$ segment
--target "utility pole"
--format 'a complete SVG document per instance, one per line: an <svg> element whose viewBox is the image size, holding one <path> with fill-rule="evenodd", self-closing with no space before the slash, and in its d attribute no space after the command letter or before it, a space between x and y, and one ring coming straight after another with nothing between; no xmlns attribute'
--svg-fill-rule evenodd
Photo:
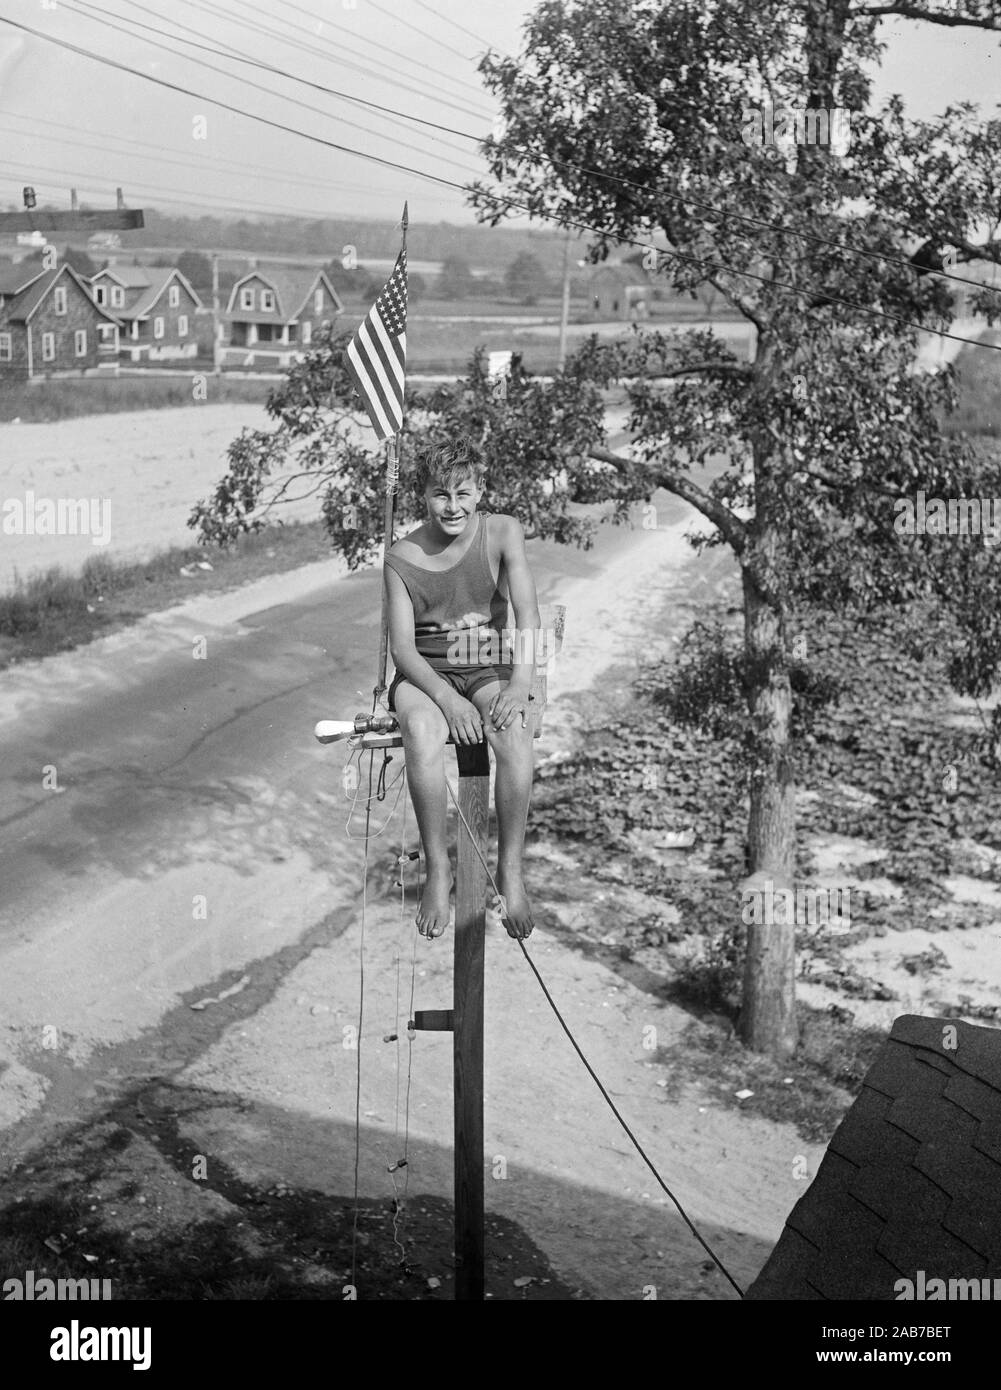
<svg viewBox="0 0 1001 1390"><path fill-rule="evenodd" d="M219 268L217 251L212 253L212 333L213 355L213 374L218 376L221 372L221 350L220 331Z"/></svg>
<svg viewBox="0 0 1001 1390"><path fill-rule="evenodd" d="M571 232L568 226L564 246L562 276L562 300L557 367L561 371L565 363L570 291L570 262L569 257Z"/></svg>
<svg viewBox="0 0 1001 1390"><path fill-rule="evenodd" d="M484 974L486 875L481 857L486 858L489 805L489 757L486 742L470 747L457 746L460 818L457 831L457 867L453 984L454 1193L455 1223L456 1301L483 1301L484 1292Z"/></svg>

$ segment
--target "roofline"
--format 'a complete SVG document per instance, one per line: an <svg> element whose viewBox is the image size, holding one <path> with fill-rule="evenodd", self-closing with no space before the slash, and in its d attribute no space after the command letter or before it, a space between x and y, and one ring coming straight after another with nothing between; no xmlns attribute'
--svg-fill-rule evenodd
<svg viewBox="0 0 1001 1390"><path fill-rule="evenodd" d="M317 279L322 278L331 295L337 312L342 312L344 307L325 269L321 267L316 272L304 297L294 314L282 316L286 322L290 322L298 316L313 290ZM267 281L272 289L277 295L277 288L262 269L258 268L250 271L235 282L231 289L229 301L225 312L229 313L236 312L231 307L237 292L246 280L256 277Z"/></svg>
<svg viewBox="0 0 1001 1390"><path fill-rule="evenodd" d="M89 282L68 264L64 262L60 267L42 296L29 312L21 319L13 319L27 324L42 305L49 292L54 288L58 280L63 273L68 273L85 295L90 306L109 321L121 327L121 322L112 315L105 312L103 308L95 303L89 291Z"/></svg>

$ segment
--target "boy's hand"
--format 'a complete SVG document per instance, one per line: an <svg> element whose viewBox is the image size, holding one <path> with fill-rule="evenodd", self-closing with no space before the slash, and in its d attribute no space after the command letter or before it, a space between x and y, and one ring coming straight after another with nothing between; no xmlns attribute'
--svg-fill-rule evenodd
<svg viewBox="0 0 1001 1390"><path fill-rule="evenodd" d="M448 724L450 734L455 744L479 744L483 738L483 728L481 716L475 705L454 690L450 690L436 701Z"/></svg>
<svg viewBox="0 0 1001 1390"><path fill-rule="evenodd" d="M529 696L531 688L510 682L495 698L489 707L490 719L495 730L504 730L518 719L522 728L526 728L530 710Z"/></svg>

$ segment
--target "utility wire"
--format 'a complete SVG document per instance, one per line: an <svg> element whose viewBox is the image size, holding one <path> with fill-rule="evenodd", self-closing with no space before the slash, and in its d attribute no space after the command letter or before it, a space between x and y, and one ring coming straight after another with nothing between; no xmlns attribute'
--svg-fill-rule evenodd
<svg viewBox="0 0 1001 1390"><path fill-rule="evenodd" d="M238 76L216 65L184 53L151 39L141 39L140 41L227 78L240 82L245 86L281 101L287 102L330 120L331 113L309 103L266 87L247 78ZM103 17L99 20L63 0L66 9L132 38L140 37L131 31ZM380 138L391 139L393 143L422 155L435 157L432 152L392 135ZM342 117L337 117L339 122L367 134L374 134L369 128ZM451 158L446 161L466 173L475 174L480 172Z"/></svg>
<svg viewBox="0 0 1001 1390"><path fill-rule="evenodd" d="M844 255L861 257L900 267L918 274L918 269L910 259L859 247L849 246L839 241L780 225L761 218L735 212L722 210L711 204L687 195L674 194L660 189L657 196L676 203L703 209L715 220L734 221L771 231L779 235L790 236L809 243L833 249ZM402 119L426 125L461 137L478 144L482 143L481 137L450 127L444 126L357 98L297 77L271 65L260 63L246 55L237 55L237 61L243 61L325 92L330 95L370 106L379 111L389 113ZM636 189L648 194L648 188L628 178L574 163L551 158L549 162L558 168L567 169ZM942 269L931 272L939 278L969 286L975 289L997 293L1001 292L1001 288ZM467 167L459 165L457 161L448 161L468 172L474 172ZM420 153L428 153L408 144L407 148L416 149ZM136 0L126 0L126 3L134 4ZM306 109L313 110L317 109L306 105ZM191 44L196 47L205 47L199 44ZM181 38L180 42L191 42ZM159 33L166 32L161 30L153 30ZM454 150L459 147L448 146ZM236 56L238 51L232 50Z"/></svg>
<svg viewBox="0 0 1001 1390"><path fill-rule="evenodd" d="M483 86L473 83L416 59L401 54L396 50L355 30L353 36L366 45L389 55L396 63L402 58L413 66L417 67L439 80L443 79L465 89L480 99L486 96ZM343 40L343 30L337 29L336 47L362 57L367 61L383 61L368 53L357 54L357 50L350 50ZM316 20L320 27L327 23L290 0L285 0L286 7L299 12L306 17ZM300 32L311 33L318 38L318 31L307 30L304 26L293 25L290 20L281 21ZM336 56L332 54L329 61L338 61ZM195 0L186 0L191 5Z"/></svg>
<svg viewBox="0 0 1001 1390"><path fill-rule="evenodd" d="M224 102L138 70L0 15L0 20L15 28L105 65L163 87L214 105L260 123L335 150L468 194L470 188L455 181L331 141ZM806 289L703 258L689 256L674 250L666 251L651 244L615 234L617 242L668 255L711 271L717 269L779 289L789 290L801 298L808 293ZM934 328L836 296L824 291L828 303L849 308L863 315L907 326L932 335L991 350L1001 351L1001 346ZM599 237L607 237L608 233L576 219L556 218L509 197L487 193L495 203L554 221L564 228L572 227Z"/></svg>
<svg viewBox="0 0 1001 1390"><path fill-rule="evenodd" d="M352 95L289 72L285 69L256 59L231 45L225 43L225 54L216 46L172 34L168 31L142 22L138 20L126 19L126 23L206 52L268 72L338 99L348 101L374 110L387 116L396 118L395 123L405 121L425 126L435 130L458 135L463 138L475 141L479 138L462 131L390 108L373 101ZM86 0L77 0L77 5L83 5L87 11L98 9ZM437 142L461 153L468 153L459 147L445 142ZM65 8L81 13L79 9L63 0ZM98 10L97 14L103 22L107 22L107 16ZM199 32L190 27L181 25L194 34ZM135 6L144 11L144 6ZM187 55L177 54L183 58Z"/></svg>
<svg viewBox="0 0 1001 1390"><path fill-rule="evenodd" d="M270 176L287 184L327 192L332 188L351 193L374 193L380 196L398 198L396 191L379 194L368 185L346 183L339 180L311 180L292 177L282 170L254 164L218 159L214 156L191 156L172 158L162 153L162 146L121 136L114 132L97 130L89 127L89 133L95 136L100 142L73 139L66 134L48 135L34 129L30 132L33 139L108 153L111 141L143 151L153 151L159 164L181 166L190 172L194 161L200 158L207 172L229 171L254 177L259 183L263 176ZM23 121L34 127L47 126L62 132L79 129L79 127L16 112L4 112L5 119ZM14 138L24 138L25 132L10 129L9 134ZM110 150L114 155L120 151Z"/></svg>
<svg viewBox="0 0 1001 1390"><path fill-rule="evenodd" d="M521 937L515 937L559 1022L583 1064L624 1131L696 1239L740 1296L744 1298L744 1292L729 1271L702 1236L675 1195L667 1185L617 1108L574 1037L530 956ZM446 784L458 815L465 828L470 842L481 862L495 895L503 902L503 897L475 836L464 815L450 783L446 779Z"/></svg>
<svg viewBox="0 0 1001 1390"><path fill-rule="evenodd" d="M381 70L361 67L357 62L349 62L333 53L321 52L317 46L318 35L300 26L289 26L305 34L308 42L290 36L243 15L242 10L249 9L264 15L267 19L274 18L272 13L244 0L240 15L235 15L215 4L213 0L184 0L192 7L215 18L221 18L306 53L313 57L320 57L380 82L387 82L385 64ZM407 73L405 82L402 76L394 74L392 85L402 87L420 97L433 99L476 119L488 120L489 113L472 109L467 100L465 105L459 104L457 93L447 93L447 97L442 96L440 90L433 87L423 92L407 84L412 81L422 81ZM379 61L366 54L359 55L365 63ZM400 55L393 54L398 62Z"/></svg>
<svg viewBox="0 0 1001 1390"><path fill-rule="evenodd" d="M389 10L377 0L366 0L371 7L385 15L395 24L402 24L420 35L429 39L451 54L465 62L472 62L473 60L467 56L435 36L422 29L400 15Z"/></svg>
<svg viewBox="0 0 1001 1390"><path fill-rule="evenodd" d="M434 8L423 0L415 0L419 6L445 23L449 24L475 41L484 45L486 49L496 47L483 38Z"/></svg>

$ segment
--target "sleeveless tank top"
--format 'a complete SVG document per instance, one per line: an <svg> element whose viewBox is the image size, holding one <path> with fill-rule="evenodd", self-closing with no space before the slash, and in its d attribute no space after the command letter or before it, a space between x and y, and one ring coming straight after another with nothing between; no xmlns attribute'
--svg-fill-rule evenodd
<svg viewBox="0 0 1001 1390"><path fill-rule="evenodd" d="M386 554L384 563L402 579L411 597L414 611L416 649L435 670L458 665L487 665L511 661L510 644L503 636L507 627L508 602L491 573L487 541L488 513L477 513L478 534L458 564L445 571L427 570L396 554Z"/></svg>

